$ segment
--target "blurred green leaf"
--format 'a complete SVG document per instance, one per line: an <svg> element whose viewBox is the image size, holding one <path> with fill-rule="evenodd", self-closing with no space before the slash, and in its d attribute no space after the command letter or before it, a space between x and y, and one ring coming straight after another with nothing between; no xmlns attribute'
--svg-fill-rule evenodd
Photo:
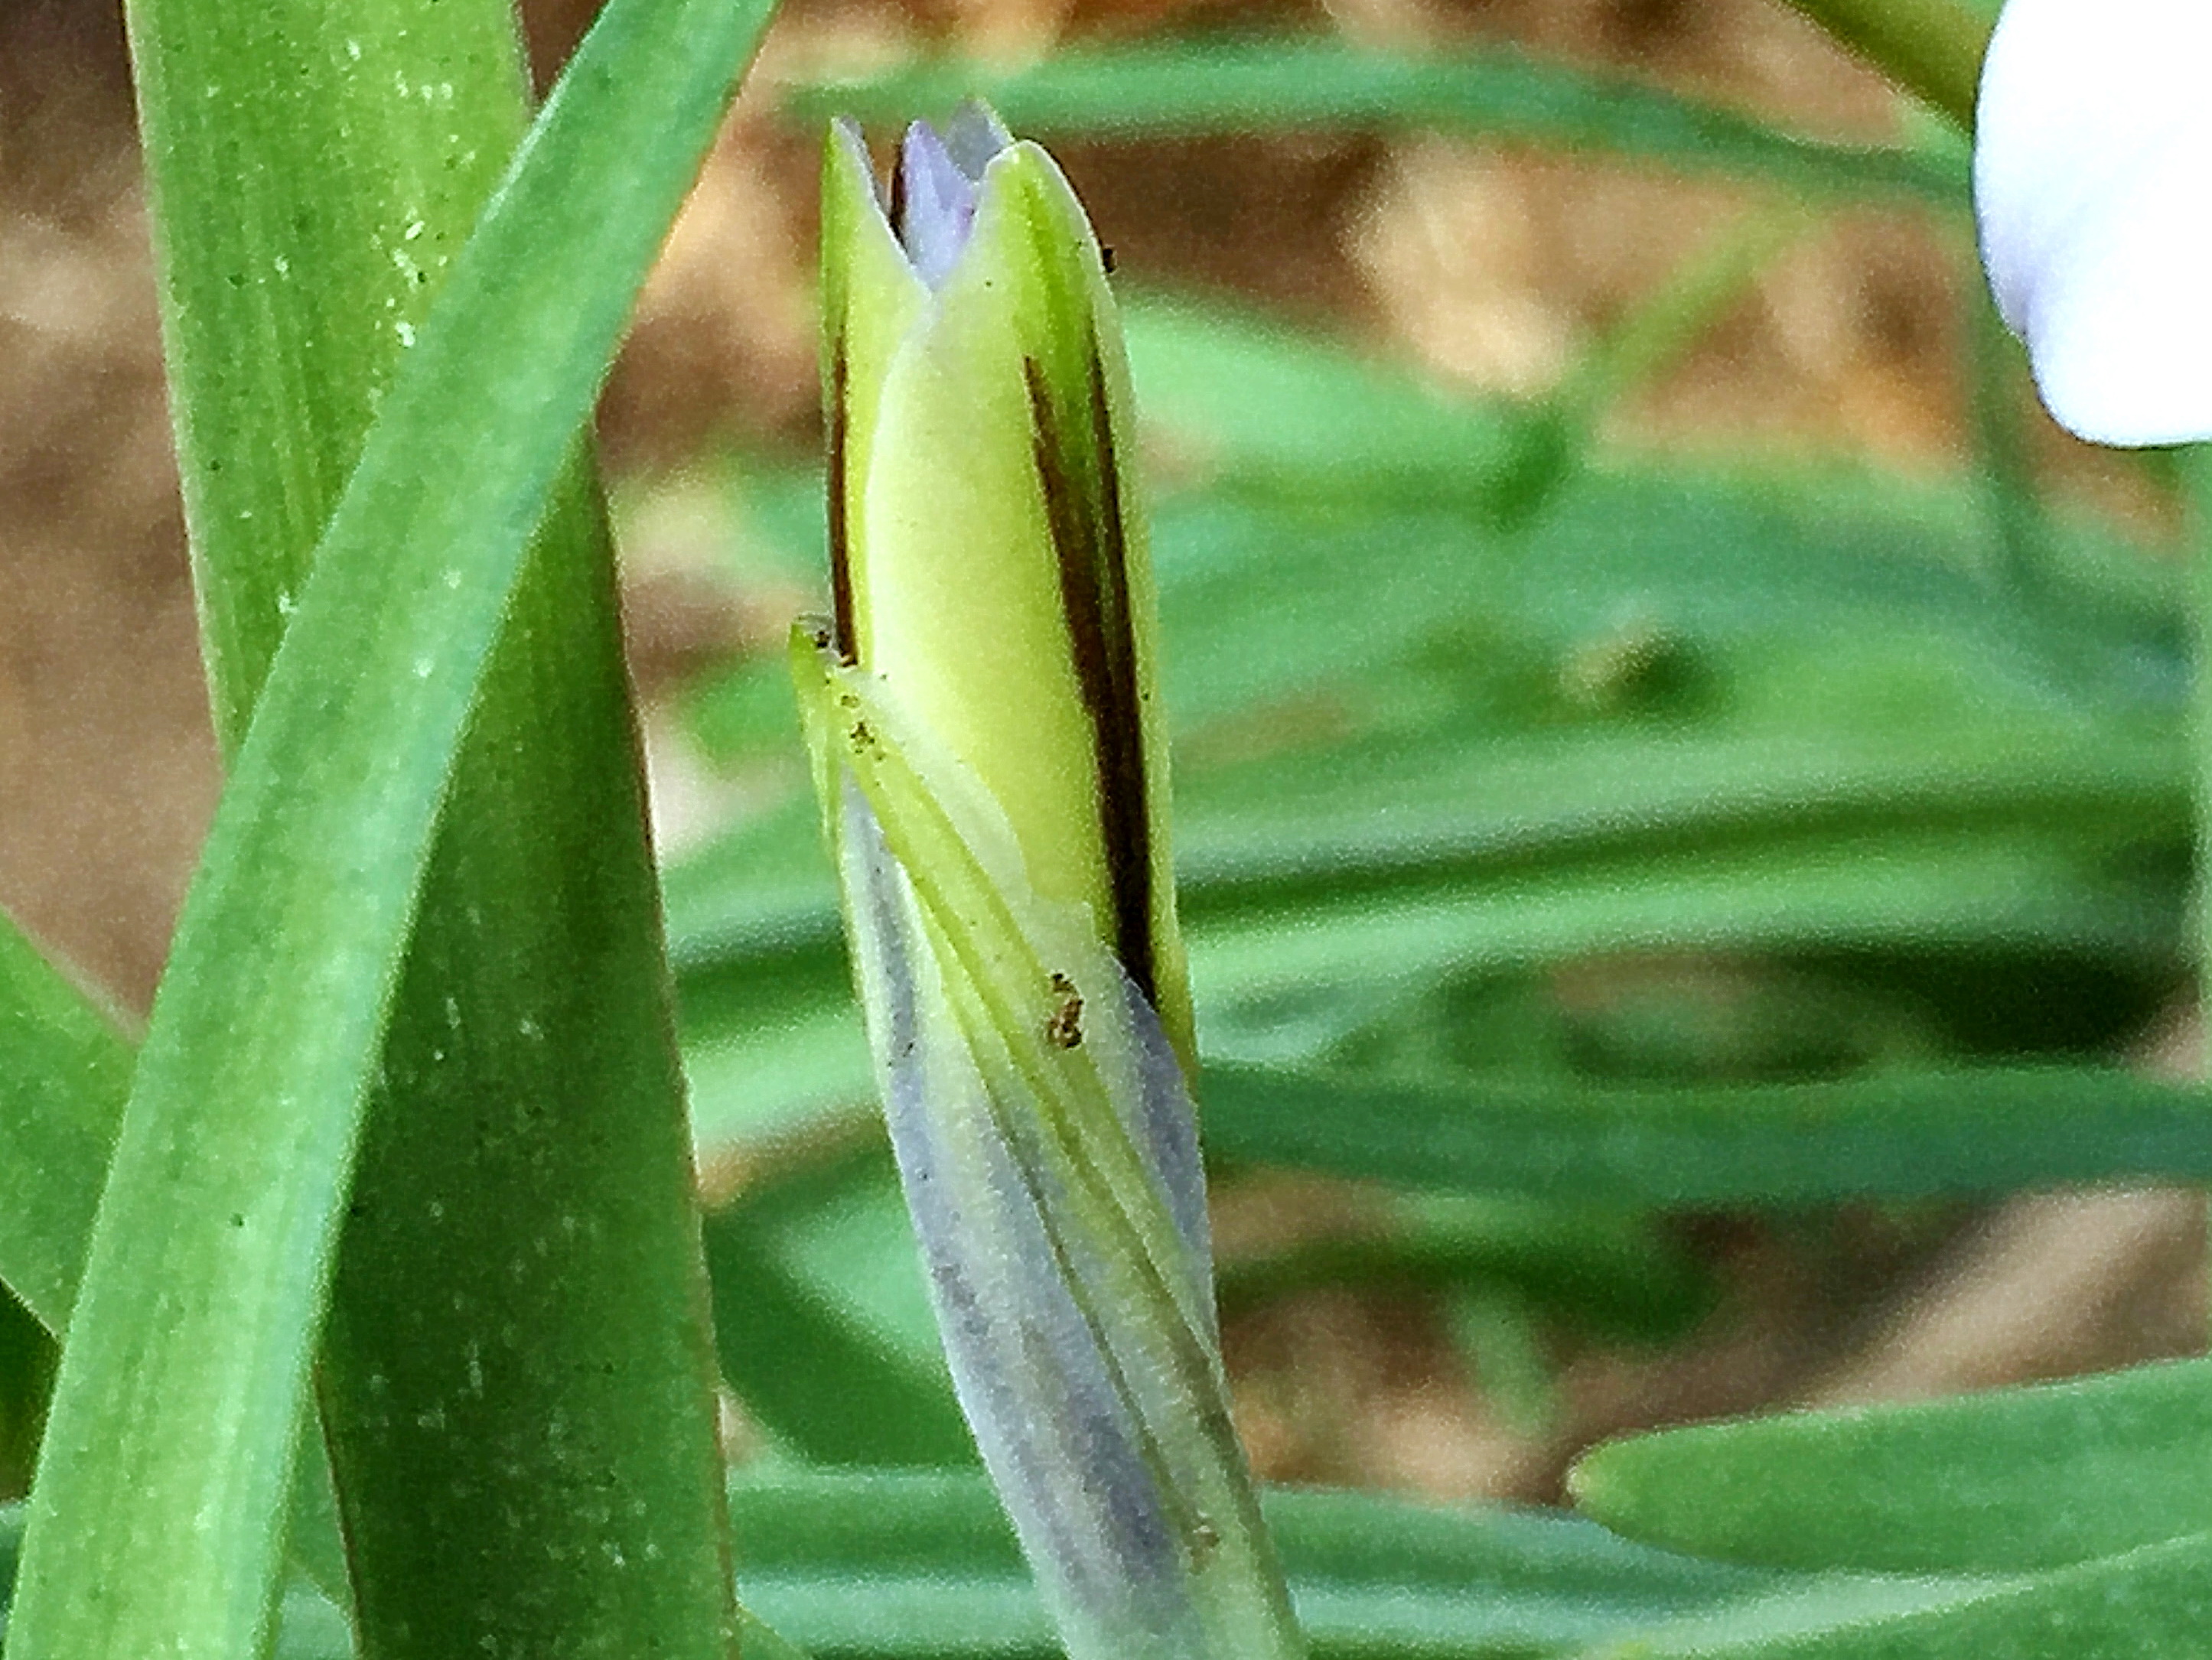
<svg viewBox="0 0 2212 1660"><path fill-rule="evenodd" d="M586 412L636 291L764 20L762 9L692 0L617 0L580 51L384 400L381 416L320 546L219 810L141 1057L64 1356L32 1514L9 1645L14 1659L156 1652L247 1654L264 1624L275 1579L284 1488L348 1165L437 810L474 692L547 494Z"/></svg>
<svg viewBox="0 0 2212 1660"><path fill-rule="evenodd" d="M2212 1362L2186 1360L2061 1383L1842 1413L1794 1414L1680 1429L1613 1442L1586 1456L1571 1478L1578 1505L1611 1527L1640 1539L1710 1557L1782 1567L1932 1572L2009 1572L2053 1567L2212 1530L2212 1492L2201 1479L2201 1451L2212 1439Z"/></svg>
<svg viewBox="0 0 2212 1660"><path fill-rule="evenodd" d="M17 1498L28 1487L59 1349L55 1341L31 1312L0 1286L0 1494Z"/></svg>
<svg viewBox="0 0 2212 1660"><path fill-rule="evenodd" d="M816 124L837 112L884 121L941 114L966 95L984 97L1015 130L1048 140L1221 136L1292 130L1393 131L1426 128L1459 136L1659 162L1674 168L1771 182L1816 198L1897 196L1960 209L1966 204L1966 173L1958 154L1842 146L1788 135L1744 114L1685 99L1650 85L1591 74L1501 49L1421 57L1358 49L1322 39L1189 39L1060 54L1030 70L997 73L967 61L925 64L878 78L810 87L787 97L785 110L795 120Z"/></svg>
<svg viewBox="0 0 2212 1660"><path fill-rule="evenodd" d="M1816 1605L1780 1603L1765 1621L1691 1619L1617 1646L1600 1645L1590 1660L1660 1660L1676 1656L1706 1660L2186 1660L2201 1654L2212 1603L2204 1584L2212 1563L2212 1538L2197 1536L2075 1566L2032 1578L1963 1588L1929 1598L1925 1607L1821 1609Z"/></svg>
<svg viewBox="0 0 2212 1660"><path fill-rule="evenodd" d="M1541 1314L1601 1340L1649 1343L1680 1336L1712 1307L1716 1287L1697 1263L1643 1217L1507 1197L1417 1192L1383 1207L1370 1226L1354 1232L1222 1259L1218 1278L1221 1306L1232 1316L1254 1305L1320 1284L1437 1287L1496 1306L1492 1327L1504 1324L1508 1304L1521 1318Z"/></svg>
<svg viewBox="0 0 2212 1660"><path fill-rule="evenodd" d="M1207 1148L1213 1156L1473 1192L1519 1192L1593 1204L1660 1207L1739 1205L1788 1208L1863 1197L1896 1200L1997 1194L2024 1188L2144 1177L2212 1178L2203 1090L2105 1069L2023 1068L1899 1072L1814 1082L1644 1089L1561 1079L1385 1082L1355 1075L1216 1063L1207 1069L1203 1092Z"/></svg>
<svg viewBox="0 0 2212 1660"><path fill-rule="evenodd" d="M976 1457L939 1343L909 1226L885 1152L870 1145L857 1156L830 1161L712 1212L705 1227L723 1375L756 1420L789 1451L817 1463L886 1466L963 1465Z"/></svg>
<svg viewBox="0 0 2212 1660"><path fill-rule="evenodd" d="M130 1087L134 1056L114 1023L0 915L0 1279L52 1333L64 1330L73 1303L118 1122Z"/></svg>
<svg viewBox="0 0 2212 1660"><path fill-rule="evenodd" d="M1273 1489L1261 1499L1315 1654L1327 1660L1394 1657L1521 1657L1583 1652L1611 1642L1639 1641L1678 1619L1705 1614L1722 1633L1771 1625L1786 1609L1801 1621L1911 1609L1960 1595L1956 1583L1845 1578L1787 1579L1639 1549L1565 1515L1492 1506L1437 1507L1370 1494ZM731 1487L733 1517L758 1544L738 1575L746 1601L823 1657L1047 1657L1056 1652L1004 1520L980 1476L856 1474L740 1476Z"/></svg>

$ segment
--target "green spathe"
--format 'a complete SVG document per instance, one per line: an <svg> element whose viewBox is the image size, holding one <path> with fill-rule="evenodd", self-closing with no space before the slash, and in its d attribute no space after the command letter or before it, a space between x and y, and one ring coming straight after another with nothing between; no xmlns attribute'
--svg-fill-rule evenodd
<svg viewBox="0 0 2212 1660"><path fill-rule="evenodd" d="M915 272L880 205L857 134L840 125L828 144L823 203L826 390L832 405L834 528L842 530L839 632L847 655L892 687L914 722L974 773L1012 827L1030 884L1043 901L1089 906L1101 936L1152 999L1187 1069L1195 1057L1166 837L1168 779L1156 687L1156 607L1140 506L1117 458L1130 450L1127 363L1096 240L1065 177L1037 145L1007 142L984 167L966 249L935 291Z"/></svg>
<svg viewBox="0 0 2212 1660"><path fill-rule="evenodd" d="M1286 1660L1302 1647L1227 1413L1194 1110L1188 994L1168 871L1164 747L1154 696L1154 604L1139 515L1119 460L1128 451L1127 372L1097 248L1073 194L1049 159L975 111L946 130L909 134L888 213L856 133L833 130L823 178L824 383L830 415L834 619L800 627L793 651L889 1125L962 1404L1073 1660Z"/></svg>

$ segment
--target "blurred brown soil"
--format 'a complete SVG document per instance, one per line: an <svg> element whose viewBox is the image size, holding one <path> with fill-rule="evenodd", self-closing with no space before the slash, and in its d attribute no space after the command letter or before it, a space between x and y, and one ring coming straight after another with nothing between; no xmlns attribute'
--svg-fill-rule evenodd
<svg viewBox="0 0 2212 1660"><path fill-rule="evenodd" d="M218 783L198 672L118 19L99 0L17 0L0 10L0 904L132 1008L143 1006ZM2202 1205L2189 1197L2129 1195L1918 1219L1844 1217L1819 1241L1747 1223L1717 1224L1700 1237L1729 1309L1685 1345L1648 1352L1561 1341L1553 1422L1533 1430L1489 1400L1426 1293L1333 1289L1296 1293L1241 1317L1229 1332L1241 1411L1261 1469L1280 1477L1372 1482L1436 1493L1551 1497L1574 1449L1618 1427L1801 1402L1928 1392L2191 1349L2202 1342ZM1583 64L1613 66L1834 136L1888 136L1895 107L1879 83L1771 0L1336 0L1320 7L1187 0L793 0L670 242L602 409L605 445L615 472L654 476L728 441L803 452L816 441L810 283L815 140L771 118L778 82L956 45L1020 61L1069 41L1206 24L1336 27L1356 39L1403 44L1509 39ZM1540 392L1673 270L1741 227L1757 199L1727 187L1438 141L1301 138L1072 148L1063 157L1126 270L1282 308L1474 388ZM1771 264L1684 361L1613 417L1612 442L1865 456L1933 472L1960 464L1957 356L1971 267L1960 239L1904 214L1827 218ZM729 592L680 559L631 583L630 629L647 695L782 602ZM1362 1195L1297 1184L1228 1196L1224 1233L1277 1243L1361 1225ZM2141 501L2128 476L2045 433L2038 440L2076 484L2124 504ZM584 24L588 0L545 0L531 9L533 44L550 64Z"/></svg>

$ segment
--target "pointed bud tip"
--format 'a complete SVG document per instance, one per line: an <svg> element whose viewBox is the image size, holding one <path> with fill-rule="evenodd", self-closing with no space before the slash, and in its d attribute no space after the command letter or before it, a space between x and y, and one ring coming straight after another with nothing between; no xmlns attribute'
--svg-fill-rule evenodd
<svg viewBox="0 0 2212 1660"><path fill-rule="evenodd" d="M918 276L933 288L940 288L955 268L971 236L984 179L992 161L1013 143L1011 136L988 107L972 100L960 106L941 130L923 120L912 123L903 138L894 169L890 215L894 231Z"/></svg>

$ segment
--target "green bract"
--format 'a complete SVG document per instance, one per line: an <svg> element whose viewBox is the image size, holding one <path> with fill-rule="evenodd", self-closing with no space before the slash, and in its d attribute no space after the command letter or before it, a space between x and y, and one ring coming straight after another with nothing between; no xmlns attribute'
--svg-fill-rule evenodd
<svg viewBox="0 0 2212 1660"><path fill-rule="evenodd" d="M1096 242L1066 181L1041 148L1006 141L975 115L956 140L995 142L964 251L933 293L908 257L878 199L858 135L841 125L829 144L823 191L825 376L833 428L831 500L841 638L846 654L893 686L915 719L973 770L1006 812L1039 897L1090 906L1105 938L1152 999L1188 1068L1193 1058L1188 994L1166 846L1166 748L1153 690L1157 627L1142 512L1116 463L1127 428L1127 365Z"/></svg>
<svg viewBox="0 0 2212 1660"><path fill-rule="evenodd" d="M1286 1657L1301 1647L1226 1410L1193 1106L1190 1008L1167 857L1165 749L1154 697L1154 606L1139 514L1118 460L1128 449L1127 370L1097 243L1050 158L972 110L939 136L922 126L908 136L887 214L856 132L833 130L824 173L823 287L835 618L800 627L793 649L885 1108L962 1403L1073 1657Z"/></svg>

